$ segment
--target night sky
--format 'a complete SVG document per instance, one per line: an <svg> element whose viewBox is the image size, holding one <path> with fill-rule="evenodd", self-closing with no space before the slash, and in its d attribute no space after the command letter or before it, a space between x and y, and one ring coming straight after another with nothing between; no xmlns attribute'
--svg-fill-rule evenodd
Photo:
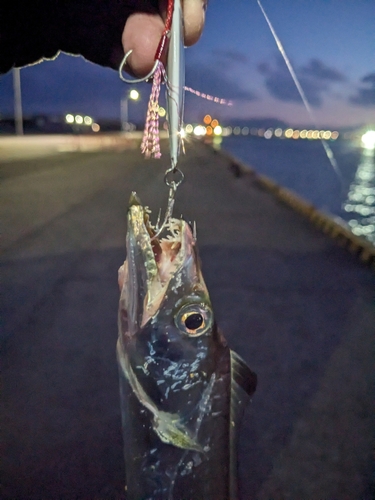
<svg viewBox="0 0 375 500"><path fill-rule="evenodd" d="M263 5L281 40L315 114L318 127L341 127L375 123L375 0L263 0ZM231 107L216 105L191 95L186 97L185 122L200 121L207 111L225 122L231 119L278 118L292 125L313 125L303 105L261 12L255 0L210 0L205 31L199 43L186 51L186 84L196 90L234 101ZM56 60L44 62L21 70L24 115L40 114L85 113L97 118L120 118L120 96L131 88L120 81L115 71L86 62L82 58L60 55ZM12 74L7 74L0 79L0 115L13 115ZM151 86L143 84L137 87L142 96L142 101L130 104L130 121L142 120Z"/></svg>

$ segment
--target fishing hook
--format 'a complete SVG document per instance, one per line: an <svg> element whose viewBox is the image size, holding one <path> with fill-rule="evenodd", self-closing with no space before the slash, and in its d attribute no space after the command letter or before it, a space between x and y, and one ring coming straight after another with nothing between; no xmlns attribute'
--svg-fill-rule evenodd
<svg viewBox="0 0 375 500"><path fill-rule="evenodd" d="M138 83L146 81L152 77L158 66L159 62L158 58L155 62L152 69L151 70L145 77L136 79L129 79L124 77L123 74L123 70L127 62L127 60L129 56L133 51L131 48L124 56L124 57L121 62L119 68L119 76L121 80L127 83L131 84Z"/></svg>
<svg viewBox="0 0 375 500"><path fill-rule="evenodd" d="M165 171L164 180L165 183L169 188L167 207L163 221L160 227L157 222L156 228L156 232L151 239L151 241L159 237L159 236L163 231L172 217L173 209L175 200L175 196L177 189L184 180L184 175L182 171L178 168L172 165L170 168ZM174 174L178 173L180 177L177 181L170 178L170 174Z"/></svg>

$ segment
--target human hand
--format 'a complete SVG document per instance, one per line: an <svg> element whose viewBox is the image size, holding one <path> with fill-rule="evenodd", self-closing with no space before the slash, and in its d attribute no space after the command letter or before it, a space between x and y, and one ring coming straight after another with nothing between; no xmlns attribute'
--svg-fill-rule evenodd
<svg viewBox="0 0 375 500"><path fill-rule="evenodd" d="M137 12L129 16L126 22L122 37L122 43L125 53L132 49L132 51L127 60L126 70L138 77L142 77L148 74L154 64L154 59L155 53L164 29L164 22L166 10L167 0L159 0L159 13L153 13ZM204 25L207 0L182 0L182 4L184 19L184 42L186 46L190 46L197 42L201 35Z"/></svg>

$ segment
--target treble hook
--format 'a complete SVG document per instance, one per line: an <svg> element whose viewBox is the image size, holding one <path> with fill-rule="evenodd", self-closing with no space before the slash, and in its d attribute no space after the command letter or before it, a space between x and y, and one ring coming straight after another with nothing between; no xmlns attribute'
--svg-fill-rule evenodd
<svg viewBox="0 0 375 500"><path fill-rule="evenodd" d="M172 165L170 168L165 171L164 180L165 183L169 188L167 207L162 225L159 227L157 223L156 231L155 235L151 239L151 241L159 236L163 231L170 220L172 216L175 199L175 196L177 189L184 180L184 175L182 171L178 168ZM174 174L179 172L180 178L176 181L169 178L170 174Z"/></svg>

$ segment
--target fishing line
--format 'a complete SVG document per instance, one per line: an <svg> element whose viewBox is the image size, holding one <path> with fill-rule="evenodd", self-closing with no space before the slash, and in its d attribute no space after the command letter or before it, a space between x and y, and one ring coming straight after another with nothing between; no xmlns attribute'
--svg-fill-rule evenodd
<svg viewBox="0 0 375 500"><path fill-rule="evenodd" d="M317 129L317 121L306 96L292 65L280 40L271 22L262 5L260 0L257 0L258 5L266 21L276 43L277 47L283 58L291 76L299 94L308 113L316 129ZM329 145L324 139L320 138L321 143L324 149L328 159L332 167L340 181L343 189L343 180L342 175L332 150Z"/></svg>

